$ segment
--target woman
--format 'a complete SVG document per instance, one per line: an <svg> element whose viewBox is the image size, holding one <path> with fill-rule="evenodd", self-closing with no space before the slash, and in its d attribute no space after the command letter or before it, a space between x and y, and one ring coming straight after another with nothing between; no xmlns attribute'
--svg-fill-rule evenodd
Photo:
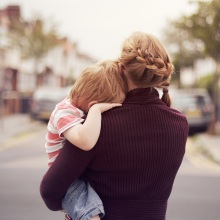
<svg viewBox="0 0 220 220"><path fill-rule="evenodd" d="M54 210L62 210L62 201L69 186L75 179L80 178L83 180L88 181L98 194L103 202L105 210L104 220L123 220L127 219L134 220L165 220L168 199L170 195L175 177L183 159L188 132L188 124L186 118L179 112L169 107L171 103L168 91L170 80L173 73L173 66L168 54L163 46L154 36L140 32L136 32L129 37L124 43L121 56L119 60L123 76L126 80L128 87L128 92L125 100L120 108L113 109L103 114L102 127L99 139L96 145L91 151L85 152L78 149L67 142L54 163L43 178L41 185L41 195L49 209ZM163 89L163 95L161 100L155 87Z"/></svg>

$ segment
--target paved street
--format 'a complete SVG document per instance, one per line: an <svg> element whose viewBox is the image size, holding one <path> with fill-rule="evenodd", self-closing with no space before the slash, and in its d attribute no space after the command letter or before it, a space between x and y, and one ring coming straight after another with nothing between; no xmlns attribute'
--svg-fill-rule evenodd
<svg viewBox="0 0 220 220"><path fill-rule="evenodd" d="M48 220L58 220L63 219L63 214L58 212L53 212L47 209L42 200L39 193L39 185L42 177L47 168L47 157L45 153L44 147L46 128L46 123L34 122L25 129L25 120L30 120L25 117L17 120L23 120L20 136L16 131L16 135L6 141L2 135L1 139L2 141L0 155L0 173L1 177L0 186L0 206L1 220L37 220L41 219ZM169 202L167 216L167 220L220 220L220 211L219 207L220 201L220 193L219 189L220 175L220 171L215 164L201 157L198 157L197 152L192 151L191 144L194 142L188 141L187 149L185 158L177 176ZM19 126L14 129L14 133ZM6 121L4 126L7 127ZM15 122L15 118L11 121Z"/></svg>
<svg viewBox="0 0 220 220"><path fill-rule="evenodd" d="M0 186L0 206L1 220L14 220L12 219L21 220L37 220L41 219L48 220L56 220L63 219L63 213L58 213L52 212L47 209L42 200L39 193L39 187L40 181L47 167L47 159L44 150L44 138L45 130L42 126L40 130L31 135L18 138L18 145L15 140L13 142L11 139L11 146L8 142L8 149L1 152L0 155L0 173L1 177Z"/></svg>
<svg viewBox="0 0 220 220"><path fill-rule="evenodd" d="M214 175L210 173L198 170L196 171L193 167L188 168L192 170L188 172L185 170L184 173L180 172L177 176L174 186L173 191L170 198L167 215L167 220L220 220L220 212L219 208L220 200L219 184L220 180L220 176ZM186 164L183 164L182 168L184 169Z"/></svg>

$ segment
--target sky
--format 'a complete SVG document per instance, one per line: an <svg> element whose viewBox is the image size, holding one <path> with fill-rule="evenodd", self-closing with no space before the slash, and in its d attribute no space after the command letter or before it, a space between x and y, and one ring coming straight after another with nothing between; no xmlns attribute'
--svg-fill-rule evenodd
<svg viewBox="0 0 220 220"><path fill-rule="evenodd" d="M124 40L134 31L141 31L153 34L162 40L163 38L163 30L169 28L168 21L175 19L184 14L191 13L194 6L187 0L104 0L34 0L0 0L0 7L1 9L9 5L20 5L22 13L22 17L27 20L31 18L35 15L39 15L46 21L53 21L57 26L58 31L61 35L67 37L74 42L76 42L80 51L96 59L102 59L115 58L119 56L121 47Z"/></svg>

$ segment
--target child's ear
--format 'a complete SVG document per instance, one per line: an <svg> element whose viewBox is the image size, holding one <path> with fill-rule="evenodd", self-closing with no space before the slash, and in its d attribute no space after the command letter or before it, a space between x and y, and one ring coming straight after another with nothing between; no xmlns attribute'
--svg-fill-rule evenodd
<svg viewBox="0 0 220 220"><path fill-rule="evenodd" d="M93 105L98 103L98 101L91 101L90 103L89 101L88 108L89 110Z"/></svg>

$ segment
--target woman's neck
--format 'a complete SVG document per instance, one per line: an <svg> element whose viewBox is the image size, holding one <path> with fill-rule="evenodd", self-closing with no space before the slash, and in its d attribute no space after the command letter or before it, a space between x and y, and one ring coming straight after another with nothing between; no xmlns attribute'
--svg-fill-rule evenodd
<svg viewBox="0 0 220 220"><path fill-rule="evenodd" d="M134 84L132 80L128 77L126 76L127 81L128 91L129 91L139 88L138 86Z"/></svg>

